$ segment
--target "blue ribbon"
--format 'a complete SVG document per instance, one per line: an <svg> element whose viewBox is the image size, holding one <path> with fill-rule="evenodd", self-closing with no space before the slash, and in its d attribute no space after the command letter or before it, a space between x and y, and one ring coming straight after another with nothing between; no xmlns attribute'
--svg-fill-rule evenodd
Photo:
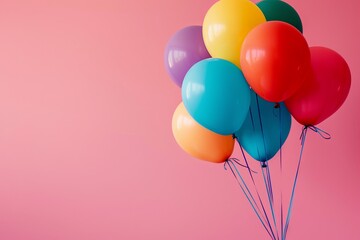
<svg viewBox="0 0 360 240"><path fill-rule="evenodd" d="M255 125L253 116L251 108L250 107L249 112L251 121L254 132L255 132ZM260 153L258 144L256 144L256 147L259 158L260 157Z"/></svg>
<svg viewBox="0 0 360 240"><path fill-rule="evenodd" d="M274 205L272 187L271 183L271 179L269 169L267 164L266 162L270 159L267 159L267 151L266 144L265 140L263 127L261 113L259 103L259 97L257 93L256 95L256 99L258 115L259 115L260 127L261 130L264 147L266 159L264 163L262 163L262 171L264 179L264 184L265 182L268 197L272 214L273 221L277 236L278 239L279 237L279 236L277 228L276 219L274 211ZM266 168L267 176L266 178L265 178L263 169Z"/></svg>
<svg viewBox="0 0 360 240"><path fill-rule="evenodd" d="M283 235L283 240L286 240L286 237L291 217L292 213L293 204L295 191L297 183L298 177L299 172L302 159L303 152L307 133L308 128L309 129L319 134L322 138L327 139L331 139L331 135L328 133L322 130L317 127L310 125L308 125L303 127L300 137L301 143L301 147L299 159L296 171L296 173L292 189L288 211L284 230Z"/></svg>
<svg viewBox="0 0 360 240"><path fill-rule="evenodd" d="M228 160L235 162L237 164L242 167L247 168L250 172L257 173L257 172L253 170L248 166L250 165L245 165L241 163L239 159L235 158L229 158ZM227 170L226 167L225 163L224 165L224 169Z"/></svg>
<svg viewBox="0 0 360 240"><path fill-rule="evenodd" d="M258 198L264 214L268 225L272 234L274 239L275 239L275 237L270 221L267 213L264 206L263 202L261 198L255 181L253 176L251 172L249 170L249 174L250 176L256 191ZM245 162L248 169L250 169L249 166L248 162L243 149L240 143L239 144L240 148Z"/></svg>
<svg viewBox="0 0 360 240"><path fill-rule="evenodd" d="M304 130L305 128L309 129L318 134L324 139L328 140L331 139L331 135L325 131L315 126L311 125L306 125L308 126L304 126Z"/></svg>
<svg viewBox="0 0 360 240"><path fill-rule="evenodd" d="M261 115L259 104L258 94L256 94L257 108L259 117L260 125L262 136L264 147L266 159L264 160L267 161L270 159L267 159L267 153L266 144L264 136L264 132L263 127ZM259 156L260 158L260 155Z"/></svg>
<svg viewBox="0 0 360 240"><path fill-rule="evenodd" d="M282 124L281 111L281 107L279 107L279 128L280 130L279 139L280 153L279 151L280 157L280 173L282 177L282 168L283 170L282 163L282 130L281 126ZM280 195L280 202L281 200L280 206L281 228L281 239L284 240L283 232L284 228L283 211L283 195L282 188L282 184L281 182Z"/></svg>
<svg viewBox="0 0 360 240"><path fill-rule="evenodd" d="M261 164L262 173L264 181L264 183L266 187L267 194L269 202L273 220L277 236L277 239L279 239L279 234L278 232L276 220L274 208L274 204L272 191L271 178L268 163L266 162L264 162L262 166ZM265 172L264 170L265 168Z"/></svg>
<svg viewBox="0 0 360 240"><path fill-rule="evenodd" d="M234 163L233 159L229 159L225 161L224 166L225 170L227 170L226 165L226 163L229 167L233 175L234 176L243 192L251 206L261 223L271 238L271 239L275 239L266 226L263 220L260 216L259 211L258 213L259 208L257 204L247 186L240 173L236 167L235 163ZM233 169L234 167L235 171ZM236 170L236 175L235 173Z"/></svg>

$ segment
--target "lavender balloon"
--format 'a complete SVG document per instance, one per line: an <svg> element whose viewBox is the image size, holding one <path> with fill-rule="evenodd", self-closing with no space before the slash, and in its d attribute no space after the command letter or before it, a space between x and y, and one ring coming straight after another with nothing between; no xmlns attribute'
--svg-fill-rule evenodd
<svg viewBox="0 0 360 240"><path fill-rule="evenodd" d="M182 29L175 33L171 38L166 47L164 56L165 64L167 70L173 81L180 87L182 86L182 83L187 72L194 64L204 59L211 57L206 48L203 40L202 33L202 26L190 26Z"/></svg>

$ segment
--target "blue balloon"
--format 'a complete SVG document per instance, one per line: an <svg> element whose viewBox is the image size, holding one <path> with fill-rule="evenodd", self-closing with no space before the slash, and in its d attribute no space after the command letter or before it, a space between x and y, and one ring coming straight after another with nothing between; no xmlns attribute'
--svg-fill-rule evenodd
<svg viewBox="0 0 360 240"><path fill-rule="evenodd" d="M249 112L241 128L235 133L238 143L244 148L246 152L256 160L263 162L270 160L279 150L287 138L291 127L291 116L284 103L276 104L272 102L269 102L257 96L255 92L251 91L251 103ZM280 140L280 132L281 134L281 143Z"/></svg>
<svg viewBox="0 0 360 240"><path fill-rule="evenodd" d="M212 131L219 134L226 135L232 134L239 130L247 115L250 104L250 89L241 71L237 66L230 62L222 59L210 58L201 61L192 66L185 76L182 86L182 99L185 106L190 114L199 124Z"/></svg>

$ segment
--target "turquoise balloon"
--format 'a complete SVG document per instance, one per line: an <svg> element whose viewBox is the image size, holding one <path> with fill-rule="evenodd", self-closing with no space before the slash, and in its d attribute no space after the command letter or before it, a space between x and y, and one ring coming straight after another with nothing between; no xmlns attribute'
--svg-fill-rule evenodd
<svg viewBox="0 0 360 240"><path fill-rule="evenodd" d="M257 5L261 10L263 13L267 21L282 21L290 24L297 28L300 32L303 32L303 28L301 19L299 15L295 9L292 6L285 2L278 0L265 0L258 2Z"/></svg>
<svg viewBox="0 0 360 240"><path fill-rule="evenodd" d="M241 128L235 133L238 143L244 148L246 152L256 160L263 162L270 160L279 150L287 138L291 127L291 116L284 103L280 103L277 107L274 102L269 102L261 98L251 91L251 103L249 112ZM280 132L281 134L281 143L280 140Z"/></svg>
<svg viewBox="0 0 360 240"><path fill-rule="evenodd" d="M227 135L232 134L239 130L247 115L250 104L250 89L241 71L237 66L230 62L222 59L210 58L201 61L192 66L185 76L182 86L182 99L185 106L189 113L199 124L216 133L223 135Z"/></svg>

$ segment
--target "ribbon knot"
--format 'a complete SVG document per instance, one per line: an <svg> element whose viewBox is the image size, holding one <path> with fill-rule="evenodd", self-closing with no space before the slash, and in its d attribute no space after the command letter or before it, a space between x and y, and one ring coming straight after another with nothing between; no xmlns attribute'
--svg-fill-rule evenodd
<svg viewBox="0 0 360 240"><path fill-rule="evenodd" d="M309 129L318 134L324 139L328 140L331 139L331 135L325 131L313 125L305 125L302 130L300 137L301 143L304 144L306 134L308 129Z"/></svg>
<svg viewBox="0 0 360 240"><path fill-rule="evenodd" d="M229 165L229 163L235 163L240 166L246 168L252 172L254 173L258 173L257 172L253 170L248 166L245 165L241 163L239 159L235 158L231 158L227 159L224 163L224 169L227 170L226 164L227 165Z"/></svg>

